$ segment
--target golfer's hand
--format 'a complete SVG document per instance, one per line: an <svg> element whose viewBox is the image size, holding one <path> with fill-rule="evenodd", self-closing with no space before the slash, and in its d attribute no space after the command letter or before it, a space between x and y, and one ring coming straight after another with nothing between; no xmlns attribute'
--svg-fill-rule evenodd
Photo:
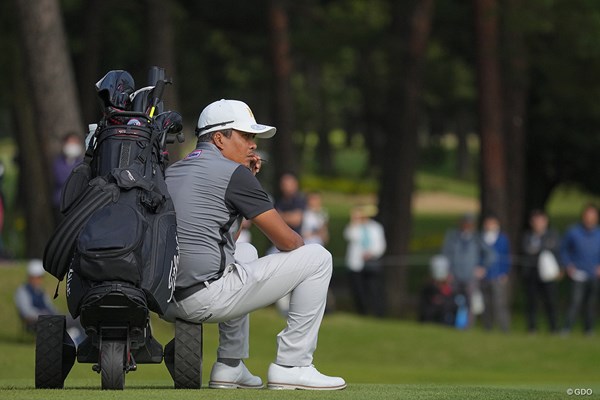
<svg viewBox="0 0 600 400"><path fill-rule="evenodd" d="M261 159L256 153L250 162L249 168L252 173L256 176L259 172L262 166L262 161Z"/></svg>

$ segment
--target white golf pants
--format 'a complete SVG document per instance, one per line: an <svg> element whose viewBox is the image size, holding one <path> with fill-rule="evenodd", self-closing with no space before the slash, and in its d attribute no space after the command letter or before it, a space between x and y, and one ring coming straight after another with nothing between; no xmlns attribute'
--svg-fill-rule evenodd
<svg viewBox="0 0 600 400"><path fill-rule="evenodd" d="M317 244L305 245L291 252L282 252L258 258L256 249L248 243L238 243L235 255L236 263L227 266L222 277L182 301L171 303L164 317L166 320L173 321L178 318L194 322L218 322L220 335L217 354L219 358L247 358L249 354L249 324L248 313L272 304L285 295L290 293L290 307L286 326L277 336L277 364L289 366L310 366L317 344L318 332L325 308L328 288L332 272L332 256L325 248Z"/></svg>

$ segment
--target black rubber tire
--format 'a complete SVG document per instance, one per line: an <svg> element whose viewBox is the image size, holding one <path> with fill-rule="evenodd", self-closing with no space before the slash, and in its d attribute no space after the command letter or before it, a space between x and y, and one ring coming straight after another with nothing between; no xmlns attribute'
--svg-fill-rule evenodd
<svg viewBox="0 0 600 400"><path fill-rule="evenodd" d="M202 334L203 332L201 324L192 324L181 320L177 320L175 329L173 371L172 375L175 389L200 389L202 385L202 356L203 352L202 345Z"/></svg>
<svg viewBox="0 0 600 400"><path fill-rule="evenodd" d="M118 341L104 341L101 346L100 355L101 377L102 390L123 390L125 383L125 352L126 346L124 342Z"/></svg>
<svg viewBox="0 0 600 400"><path fill-rule="evenodd" d="M63 337L66 327L65 316L61 315L40 315L36 324L35 376L35 388L59 389L64 387L64 378L62 369L63 361Z"/></svg>

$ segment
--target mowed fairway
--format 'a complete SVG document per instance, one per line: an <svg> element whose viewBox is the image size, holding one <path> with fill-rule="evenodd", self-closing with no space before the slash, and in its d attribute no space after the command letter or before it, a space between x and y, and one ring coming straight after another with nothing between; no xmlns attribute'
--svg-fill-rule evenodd
<svg viewBox="0 0 600 400"><path fill-rule="evenodd" d="M389 319L379 320L342 313L327 315L323 322L314 364L323 372L343 376L349 384L345 391L328 393L259 391L189 390L173 390L172 382L164 365L139 365L138 371L127 374L125 392L101 392L100 376L91 370L91 364L76 364L66 380L64 390L34 390L34 341L21 331L12 302L12 293L24 274L24 266L2 267L3 278L0 283L0 399L141 399L295 399L299 398L342 399L561 399L568 398L567 389L592 389L594 395L585 397L600 397L600 338L586 337L577 332L566 338L541 333L534 337L518 331L507 335L483 332L479 329L463 332L441 327ZM253 314L251 320L251 356L247 363L250 369L265 380L268 366L275 354L275 336L285 323L272 307ZM203 385L208 384L208 375L215 358L217 330L215 325L205 325ZM171 325L153 319L154 333L164 346L173 335ZM52 278L48 278L49 288L54 283ZM59 304L65 304L62 293Z"/></svg>

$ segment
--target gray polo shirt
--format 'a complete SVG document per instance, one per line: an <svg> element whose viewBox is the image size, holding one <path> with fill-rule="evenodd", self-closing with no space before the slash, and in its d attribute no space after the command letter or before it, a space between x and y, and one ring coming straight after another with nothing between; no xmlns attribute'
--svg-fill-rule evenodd
<svg viewBox="0 0 600 400"><path fill-rule="evenodd" d="M170 166L166 172L166 182L176 210L180 257L177 279L177 288L186 288L200 282L219 277L226 266L234 262L235 241L234 236L237 232L243 217L251 219L273 208L271 200L258 181L247 167L225 158L213 143L199 143L196 149L183 159Z"/></svg>

